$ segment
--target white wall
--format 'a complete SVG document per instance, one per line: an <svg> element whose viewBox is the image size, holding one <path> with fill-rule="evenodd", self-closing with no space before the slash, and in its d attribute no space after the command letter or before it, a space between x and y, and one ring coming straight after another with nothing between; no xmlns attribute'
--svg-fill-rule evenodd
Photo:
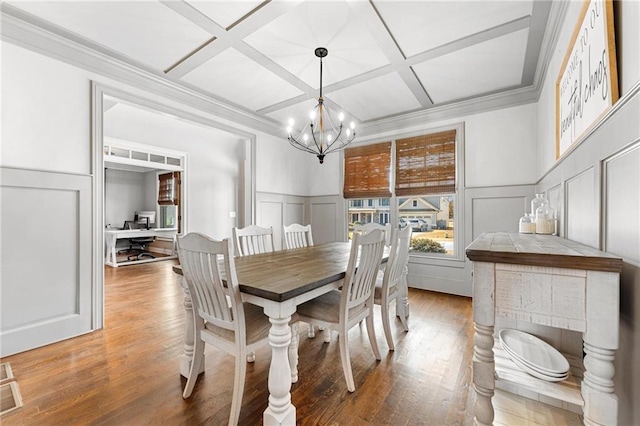
<svg viewBox="0 0 640 426"><path fill-rule="evenodd" d="M155 193L155 186L151 189L147 187L146 178L145 173L112 169L107 169L105 172L105 190L104 194L105 200L105 216L104 218L105 226L110 226L114 228L119 228L123 226L125 220L133 220L135 211L144 210L155 210L155 206L146 206L145 202L146 194L149 189Z"/></svg>
<svg viewBox="0 0 640 426"><path fill-rule="evenodd" d="M298 196L317 196L336 195L342 193L342 152L340 151L327 155L324 160L324 164L320 164L316 156L296 149L290 145L283 130L282 136L278 137L257 132L257 155L256 188L257 192L267 192Z"/></svg>
<svg viewBox="0 0 640 426"><path fill-rule="evenodd" d="M462 118L465 123L465 161L465 167L466 187L479 187L530 184L535 182L537 177L537 170L535 161L537 133L536 104L530 104L484 113Z"/></svg>
<svg viewBox="0 0 640 426"><path fill-rule="evenodd" d="M90 174L90 85L85 72L76 68L28 51L2 41L2 150L0 160L1 166L83 174Z"/></svg>

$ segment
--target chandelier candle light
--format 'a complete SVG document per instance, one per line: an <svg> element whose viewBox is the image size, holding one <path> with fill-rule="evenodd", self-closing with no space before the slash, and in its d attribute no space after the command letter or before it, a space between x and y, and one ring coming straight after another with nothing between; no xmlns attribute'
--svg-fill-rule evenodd
<svg viewBox="0 0 640 426"><path fill-rule="evenodd" d="M303 151L314 154L318 157L320 164L324 163L324 157L330 153L336 151L345 147L355 139L355 126L354 122L350 122L350 127L346 129L345 134L343 134L343 126L344 114L341 112L338 117L339 125L335 126L329 109L324 103L322 92L322 59L328 55L328 49L320 47L315 50L315 55L320 58L320 92L317 104L309 115L310 120L295 137L293 134L293 129L294 123L293 119L289 118L287 131L290 144L294 147Z"/></svg>

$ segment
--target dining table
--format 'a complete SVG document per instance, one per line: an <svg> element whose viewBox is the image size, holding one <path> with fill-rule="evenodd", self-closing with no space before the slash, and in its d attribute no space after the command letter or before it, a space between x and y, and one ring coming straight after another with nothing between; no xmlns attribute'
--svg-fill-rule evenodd
<svg viewBox="0 0 640 426"><path fill-rule="evenodd" d="M238 282L243 301L261 306L271 322L271 326L268 338L272 353L268 381L269 396L268 405L263 414L263 425L296 425L296 410L291 401L292 368L296 370L297 366L290 366L288 352L292 334L289 323L298 305L331 291L340 287L347 268L351 249L351 242L334 242L302 248L283 250L234 258ZM195 321L202 321L193 310L191 298L183 276L181 282L184 292L184 307L189 320L185 321L185 345L180 364L180 373L187 378L194 349L194 329ZM405 284L395 313L405 320L408 316L408 301L405 280ZM381 265L387 262L389 250L385 249ZM176 273L182 274L180 266L175 264L174 269ZM200 369L204 372L204 362Z"/></svg>

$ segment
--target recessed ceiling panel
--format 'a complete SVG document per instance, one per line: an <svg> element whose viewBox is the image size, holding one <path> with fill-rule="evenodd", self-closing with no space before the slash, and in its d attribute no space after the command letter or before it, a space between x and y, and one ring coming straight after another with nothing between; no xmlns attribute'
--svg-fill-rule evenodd
<svg viewBox="0 0 640 426"><path fill-rule="evenodd" d="M528 30L522 30L465 48L420 64L413 66L414 71L432 99L436 104L453 101L520 85L522 77L528 34Z"/></svg>
<svg viewBox="0 0 640 426"><path fill-rule="evenodd" d="M531 14L533 4L533 0L497 1L400 1L374 0L373 3L405 55L409 57L445 44Z"/></svg>
<svg viewBox="0 0 640 426"><path fill-rule="evenodd" d="M77 1L73 2L11 2L12 5L45 20L76 33L81 36L159 70L164 70L178 61L212 36L208 33L159 2L139 1L141 2L94 1L84 2Z"/></svg>
<svg viewBox="0 0 640 426"><path fill-rule="evenodd" d="M319 59L313 54L316 47L324 47L328 49L328 56L324 59L323 84L325 86L388 64L388 60L367 28L344 1L310 1L302 4L245 38L246 42L314 88L319 88Z"/></svg>
<svg viewBox="0 0 640 426"><path fill-rule="evenodd" d="M344 108L345 114L352 114L361 121L365 121L397 114L417 109L421 107L418 101L397 73L392 73L333 92L326 94L326 97ZM351 119L347 115L347 120Z"/></svg>
<svg viewBox="0 0 640 426"><path fill-rule="evenodd" d="M232 1L204 1L195 0L187 2L207 16L212 20L224 28L227 28L261 4L263 0L244 0L240 1L236 0Z"/></svg>
<svg viewBox="0 0 640 426"><path fill-rule="evenodd" d="M184 80L231 102L254 111L279 102L303 94L300 90L234 49L230 48L218 55L184 76Z"/></svg>

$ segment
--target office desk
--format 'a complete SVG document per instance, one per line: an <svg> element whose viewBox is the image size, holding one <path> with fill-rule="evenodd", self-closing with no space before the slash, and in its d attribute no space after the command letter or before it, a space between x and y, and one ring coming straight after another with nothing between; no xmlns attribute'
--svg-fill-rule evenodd
<svg viewBox="0 0 640 426"><path fill-rule="evenodd" d="M269 335L269 341L272 351L268 385L270 395L268 406L263 415L264 425L296 425L296 411L291 401L291 368L288 357L288 348L291 341L291 331L289 322L298 305L339 287L345 275L351 248L351 242L337 242L316 246L234 258L239 286L244 301L261 306L272 324ZM193 355L194 321L201 319L193 312L191 299L186 284L181 282L186 294L184 304L187 315L186 327L185 334L185 353L180 368L183 376ZM388 249L384 249L383 262L388 261ZM174 266L174 272L182 274L181 266ZM199 367L201 372L205 366Z"/></svg>
<svg viewBox="0 0 640 426"><path fill-rule="evenodd" d="M106 247L105 264L112 267L119 267L116 258L117 253L116 248L116 243L118 239L138 238L154 236L174 239L177 232L177 228L156 228L154 229L109 230L105 230L105 239ZM157 259L149 259L149 260L129 262L122 262L120 265L153 261ZM167 259L167 257L163 257L162 259Z"/></svg>

